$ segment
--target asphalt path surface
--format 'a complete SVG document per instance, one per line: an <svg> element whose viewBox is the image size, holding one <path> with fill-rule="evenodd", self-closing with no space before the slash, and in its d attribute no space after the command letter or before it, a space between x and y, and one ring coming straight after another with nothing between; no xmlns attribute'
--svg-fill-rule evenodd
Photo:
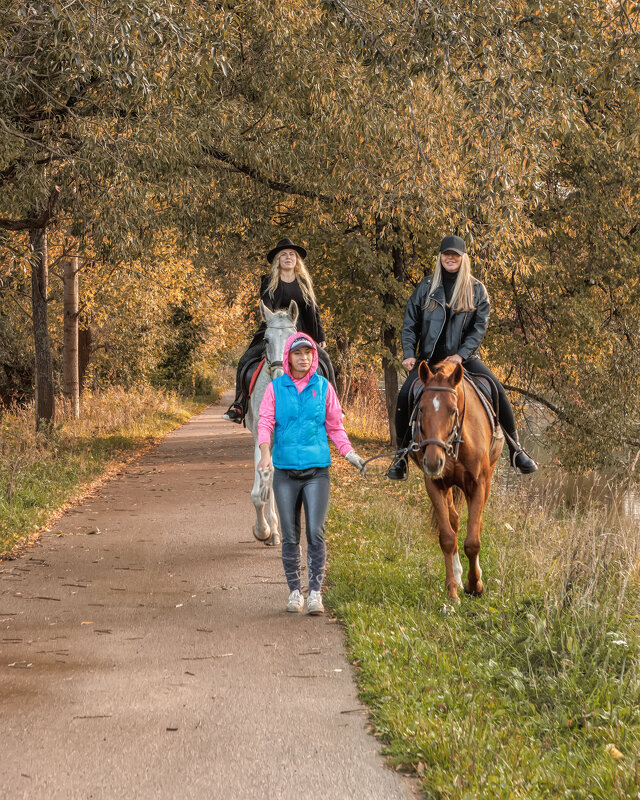
<svg viewBox="0 0 640 800"><path fill-rule="evenodd" d="M222 404L194 417L60 518L35 546L13 561L0 561L0 713L2 736L1 798L136 798L194 798L251 800L255 798L398 800L414 796L411 781L385 766L376 740L367 732L367 712L357 698L352 669L345 658L342 631L335 619L284 612L288 594L278 548L267 548L252 537L252 440L246 430L220 419Z"/></svg>

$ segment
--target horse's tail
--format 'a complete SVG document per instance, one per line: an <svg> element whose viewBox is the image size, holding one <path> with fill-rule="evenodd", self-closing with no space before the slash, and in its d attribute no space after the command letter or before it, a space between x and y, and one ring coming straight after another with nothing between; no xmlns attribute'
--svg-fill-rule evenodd
<svg viewBox="0 0 640 800"><path fill-rule="evenodd" d="M456 509L459 512L464 502L464 492L458 486L454 486L450 488L452 494L453 502ZM430 525L433 532L437 532L439 530L434 508L432 504L431 508L430 521Z"/></svg>

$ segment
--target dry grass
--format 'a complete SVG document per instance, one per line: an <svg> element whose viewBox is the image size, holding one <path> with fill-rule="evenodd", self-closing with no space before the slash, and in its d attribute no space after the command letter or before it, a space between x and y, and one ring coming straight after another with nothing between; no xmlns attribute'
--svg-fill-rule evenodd
<svg viewBox="0 0 640 800"><path fill-rule="evenodd" d="M113 389L100 393L87 394L83 397L80 419L73 419L63 402L59 402L55 423L46 433L35 433L33 406L5 411L0 424L0 554L13 547L44 522L51 512L65 503L116 461L184 421L203 405L187 401L175 394L145 387L135 390Z"/></svg>
<svg viewBox="0 0 640 800"><path fill-rule="evenodd" d="M385 443L389 442L389 428L387 418L384 393L375 386L367 385L352 395L345 405L345 427L349 435L355 438Z"/></svg>

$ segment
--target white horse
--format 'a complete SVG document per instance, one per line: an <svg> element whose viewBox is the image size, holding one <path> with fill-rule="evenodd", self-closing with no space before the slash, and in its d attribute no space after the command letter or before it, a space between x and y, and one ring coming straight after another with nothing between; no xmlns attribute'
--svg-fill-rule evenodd
<svg viewBox="0 0 640 800"><path fill-rule="evenodd" d="M296 333L296 323L298 316L298 308L296 302L292 300L287 311L272 312L260 301L260 313L267 326L264 337L265 347L265 362L253 388L246 416L246 424L254 437L254 467L255 475L251 498L256 511L256 523L253 529L254 537L268 545L277 545L281 543L279 524L272 487L273 474L272 470L258 470L257 465L260 459L257 428L259 419L259 408L267 387L274 378L284 373L282 367L285 343L290 335Z"/></svg>

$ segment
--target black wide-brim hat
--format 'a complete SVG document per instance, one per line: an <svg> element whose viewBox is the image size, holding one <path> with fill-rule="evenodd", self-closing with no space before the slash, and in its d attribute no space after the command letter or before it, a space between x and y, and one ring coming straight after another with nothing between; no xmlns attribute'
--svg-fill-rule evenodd
<svg viewBox="0 0 640 800"><path fill-rule="evenodd" d="M291 249L297 252L302 259L306 258L307 252L303 247L295 244L288 238L285 238L278 241L277 245L267 253L267 259L270 264L276 255L281 251L285 249Z"/></svg>

